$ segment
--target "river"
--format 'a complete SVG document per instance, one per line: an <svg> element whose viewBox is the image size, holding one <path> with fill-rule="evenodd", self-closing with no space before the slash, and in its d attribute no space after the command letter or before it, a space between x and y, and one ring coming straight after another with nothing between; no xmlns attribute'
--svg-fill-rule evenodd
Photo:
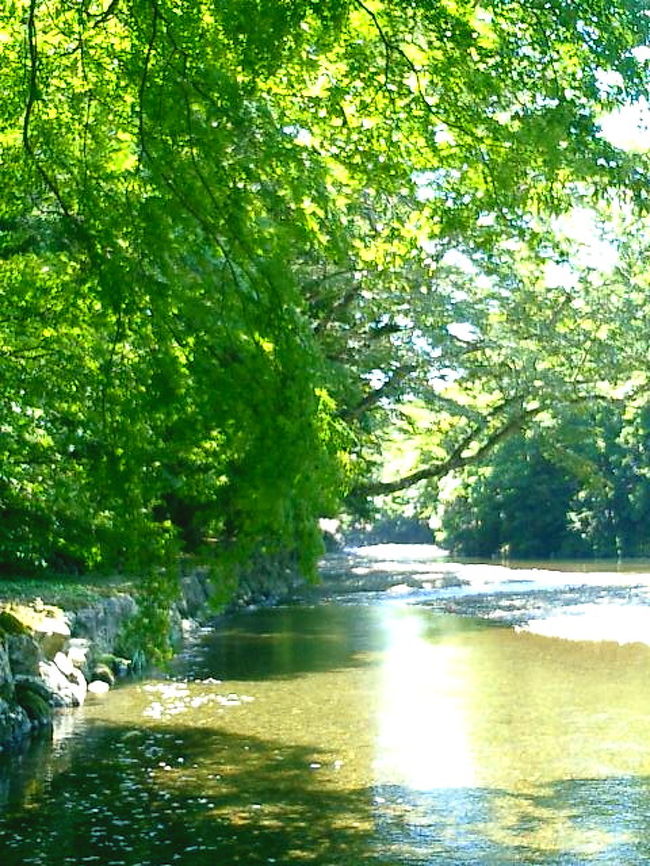
<svg viewBox="0 0 650 866"><path fill-rule="evenodd" d="M56 720L53 739L38 740L20 755L0 759L0 863L4 866L81 866L204 866L230 863L401 866L437 864L650 864L650 565L542 564L519 567L438 561L432 548L403 546L370 548L328 561L329 581L299 604L242 612L195 636L167 677L130 683Z"/></svg>

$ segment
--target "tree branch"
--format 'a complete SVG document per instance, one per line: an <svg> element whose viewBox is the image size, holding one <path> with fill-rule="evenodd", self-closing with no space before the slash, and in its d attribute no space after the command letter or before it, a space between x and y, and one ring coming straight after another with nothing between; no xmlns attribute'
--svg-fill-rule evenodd
<svg viewBox="0 0 650 866"><path fill-rule="evenodd" d="M405 378L418 368L411 365L405 365L395 370L392 376L379 387L370 391L356 406L344 409L338 413L338 417L342 420L348 422L356 420L394 390Z"/></svg>
<svg viewBox="0 0 650 866"><path fill-rule="evenodd" d="M521 429L528 420L544 408L540 406L533 410L528 410L514 416L493 432L477 450L470 454L465 453L475 437L477 430L471 431L443 462L424 468L389 482L373 482L357 487L354 492L366 496L374 496L391 494L409 488L423 480L439 480L453 470L476 463L500 442Z"/></svg>

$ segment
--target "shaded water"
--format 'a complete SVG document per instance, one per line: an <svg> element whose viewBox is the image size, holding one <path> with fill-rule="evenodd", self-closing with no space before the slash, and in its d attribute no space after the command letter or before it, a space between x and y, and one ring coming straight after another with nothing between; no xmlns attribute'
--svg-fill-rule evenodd
<svg viewBox="0 0 650 866"><path fill-rule="evenodd" d="M205 866L219 863L399 866L403 864L648 864L650 853L650 649L641 645L557 640L469 617L456 616L383 596L368 604L325 603L240 614L190 648L175 679L131 684L61 720L55 744L42 743L0 768L0 862L3 866L99 863L115 866Z"/></svg>

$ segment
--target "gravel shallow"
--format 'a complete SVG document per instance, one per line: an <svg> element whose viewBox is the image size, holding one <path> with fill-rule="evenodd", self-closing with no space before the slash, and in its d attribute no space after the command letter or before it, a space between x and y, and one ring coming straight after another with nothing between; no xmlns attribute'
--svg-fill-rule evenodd
<svg viewBox="0 0 650 866"><path fill-rule="evenodd" d="M382 545L373 547L347 550L326 556L321 565L321 584L312 590L312 598L355 603L371 603L384 595L450 614L479 618L548 635L578 639L650 642L650 574L592 570L565 570L546 563L545 567L507 568L499 564L459 563L436 557L429 546Z"/></svg>

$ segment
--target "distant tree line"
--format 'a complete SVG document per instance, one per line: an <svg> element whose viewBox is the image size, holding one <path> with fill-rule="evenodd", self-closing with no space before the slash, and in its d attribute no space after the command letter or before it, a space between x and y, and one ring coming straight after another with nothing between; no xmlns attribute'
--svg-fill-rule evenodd
<svg viewBox="0 0 650 866"><path fill-rule="evenodd" d="M444 544L457 554L472 557L550 558L591 557L634 557L650 555L650 408L646 408L627 419L625 411L609 406L571 414L553 427L512 437L497 448L483 467L467 474L444 511L443 524Z"/></svg>

